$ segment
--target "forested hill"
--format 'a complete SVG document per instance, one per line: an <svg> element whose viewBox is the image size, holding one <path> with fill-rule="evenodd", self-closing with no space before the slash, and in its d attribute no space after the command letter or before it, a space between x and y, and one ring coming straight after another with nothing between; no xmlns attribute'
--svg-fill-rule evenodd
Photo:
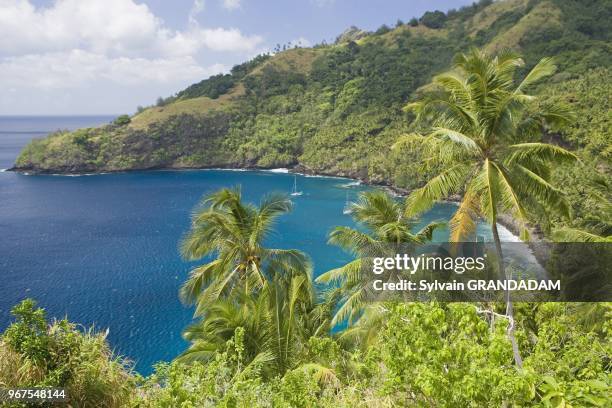
<svg viewBox="0 0 612 408"><path fill-rule="evenodd" d="M113 123L99 128L57 133L27 146L16 162L16 169L38 172L87 172L158 168L237 167L296 167L304 171L352 176L408 188L417 185L425 175L417 175L418 152L390 150L398 136L411 130L413 117L401 110L436 73L449 69L454 55L476 46L493 53L508 47L523 55L526 71L545 56L555 57L559 71L535 91L556 98L563 98L577 110L580 123L562 133L548 136L557 142L578 150L601 172L608 172L612 151L609 134L609 70L612 52L610 26L612 19L612 2L605 0L507 0L485 1L446 13L435 11L425 13L421 18L382 26L375 32L366 32L351 26L332 44L323 44L310 48L292 48L259 57L233 68L229 74L214 76L186 88L131 117L123 116Z"/></svg>

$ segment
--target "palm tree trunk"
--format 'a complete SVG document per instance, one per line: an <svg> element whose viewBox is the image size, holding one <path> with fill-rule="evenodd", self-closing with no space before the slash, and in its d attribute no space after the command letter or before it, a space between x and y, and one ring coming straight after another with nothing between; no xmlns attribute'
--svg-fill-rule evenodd
<svg viewBox="0 0 612 408"><path fill-rule="evenodd" d="M506 315L509 320L509 324L507 334L512 346L513 354L516 365L520 368L522 368L522 360L515 335L515 323L513 313L513 305L510 294L510 291L506 289ZM508 280L505 270L503 259L503 255L497 225L496 218L492 224L492 231L496 248L496 251L498 255L498 264L500 273L502 274L505 280Z"/></svg>

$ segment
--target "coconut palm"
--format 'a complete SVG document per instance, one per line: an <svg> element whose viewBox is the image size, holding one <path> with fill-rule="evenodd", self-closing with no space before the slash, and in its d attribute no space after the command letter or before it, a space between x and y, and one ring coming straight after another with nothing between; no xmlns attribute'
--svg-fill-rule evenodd
<svg viewBox="0 0 612 408"><path fill-rule="evenodd" d="M204 198L199 208L193 215L191 229L182 241L180 248L183 257L189 260L197 260L208 257L213 259L193 269L188 280L181 289L180 296L185 303L196 304L195 316L204 316L208 306L222 299L240 299L239 294L255 294L276 278L288 285L294 276L302 276L306 284L301 286L305 296L311 296L312 289L311 280L312 265L307 256L298 250L288 249L271 249L263 247L263 241L269 235L277 217L291 210L292 204L285 194L271 194L263 198L259 206L243 202L239 188L220 190Z"/></svg>
<svg viewBox="0 0 612 408"><path fill-rule="evenodd" d="M343 266L324 273L317 278L317 282L339 286L340 296L338 300L339 305L332 321L333 326L346 320L350 326L354 324L359 320L371 322L373 319L362 319L366 306L374 300L375 293L370 290L375 275L366 270L373 257L380 257L386 255L393 257L399 251L410 250L409 246L423 244L431 240L434 230L442 225L438 223L431 223L415 233L411 232L415 226L414 218L406 216L405 204L382 191L372 191L361 194L359 200L351 206L351 212L353 219L365 227L366 231L344 226L337 227L329 234L329 243L337 246L354 255L356 259Z"/></svg>
<svg viewBox="0 0 612 408"><path fill-rule="evenodd" d="M500 213L510 213L521 225L521 239L529 239L526 223L536 215L558 214L569 218L569 208L562 192L550 183L551 170L557 165L577 160L575 155L558 146L541 142L543 131L548 128L556 129L571 121L572 115L566 106L550 104L526 93L530 86L555 72L556 67L551 59L545 57L527 73L521 81L516 82L517 70L524 65L524 61L511 51L503 51L495 57L473 48L469 53L459 55L455 62L455 69L434 78L432 88L420 101L407 105L406 110L417 113L417 121L427 129L426 137L410 136L401 142L420 140L430 154L426 162L439 173L407 198L408 215L423 211L439 200L462 192L462 200L450 223L452 241L461 241L473 234L477 219L482 216L491 226L496 248L500 273L505 274L497 223ZM510 322L508 332L517 366L522 367L522 362L514 334L512 303L507 295L506 312Z"/></svg>
<svg viewBox="0 0 612 408"><path fill-rule="evenodd" d="M212 257L210 261L193 269L188 280L181 289L181 297L186 303L196 303L195 315L201 318L185 330L184 337L193 344L179 359L185 362L210 359L218 351L223 349L239 327L244 330L245 361L249 363L258 362L271 375L281 374L294 366L301 349L311 336L326 333L329 329L330 312L328 306L316 304L311 274L312 266L306 255L296 250L270 249L263 246L263 241L271 233L275 218L291 210L291 202L286 195L274 194L264 197L259 206L243 202L240 189L221 189L205 198L193 216L191 229L181 243L181 251L184 257L190 260Z"/></svg>
<svg viewBox="0 0 612 408"><path fill-rule="evenodd" d="M221 299L209 305L205 317L185 330L184 337L193 344L177 359L184 362L206 361L215 356L215 352L223 349L228 341L234 336L236 329L240 328L244 329L244 361L248 364L254 361L263 362L264 372L270 376L280 375L296 366L310 337L324 335L329 331L331 315L324 311L328 308L323 304L316 304L313 296L304 296L313 292L303 288L310 285L303 276L292 276L288 286L284 279L276 278L262 289L257 295L248 294L243 291L235 293L236 299Z"/></svg>

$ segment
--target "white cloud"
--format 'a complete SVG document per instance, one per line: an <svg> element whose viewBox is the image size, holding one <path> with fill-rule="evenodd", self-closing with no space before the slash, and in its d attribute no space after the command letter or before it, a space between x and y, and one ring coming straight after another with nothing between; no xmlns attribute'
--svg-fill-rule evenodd
<svg viewBox="0 0 612 408"><path fill-rule="evenodd" d="M0 112L7 114L86 114L134 112L136 105L149 105L159 96L168 96L192 83L215 74L228 71L228 67L222 64L213 64L203 67L190 56L154 59L121 57L110 57L82 50L73 50L66 52L58 52L10 57L0 61L0 88L6 91L0 95Z"/></svg>
<svg viewBox="0 0 612 408"><path fill-rule="evenodd" d="M221 61L228 63L236 58L242 60L263 48L263 38L256 35L246 35L237 28L203 27L198 24L197 16L205 10L205 0L194 0L185 29L177 30L169 27L144 4L136 0L56 0L44 7L36 7L28 0L0 0L0 88L8 91L0 96L0 112L7 114L94 113L128 111L138 104L146 105L160 95L167 96L194 82L218 73L228 71L228 66L214 62ZM240 6L240 2L224 0L224 5L235 8Z"/></svg>
<svg viewBox="0 0 612 408"><path fill-rule="evenodd" d="M235 51L252 51L262 42L262 38L259 36L244 37L238 29L224 29L218 28L216 29L205 29L196 34L207 47L213 50L220 51L224 50Z"/></svg>
<svg viewBox="0 0 612 408"><path fill-rule="evenodd" d="M241 6L241 0L223 0L223 7L229 10L239 9Z"/></svg>
<svg viewBox="0 0 612 408"><path fill-rule="evenodd" d="M172 30L165 26L163 21L154 15L145 4L138 4L131 0L58 0L49 8L35 7L27 0L0 0L0 53L6 55L23 55L42 52L51 52L77 48L102 54L139 56L164 55L191 55L204 48L216 51L244 52L254 50L262 41L262 37L245 35L235 28L201 28L195 20L195 16L205 7L203 1L196 1L190 13L190 27L184 31ZM234 0L229 2L235 5L240 3Z"/></svg>
<svg viewBox="0 0 612 408"><path fill-rule="evenodd" d="M208 67L200 67L192 57L178 57L167 59L154 59L119 57L112 58L103 55L80 50L74 50L67 52L59 52L10 57L0 61L0 88L27 88L48 90L53 89L66 89L77 88L87 83L108 82L126 86L188 82L226 71L227 67L221 64L214 64Z"/></svg>

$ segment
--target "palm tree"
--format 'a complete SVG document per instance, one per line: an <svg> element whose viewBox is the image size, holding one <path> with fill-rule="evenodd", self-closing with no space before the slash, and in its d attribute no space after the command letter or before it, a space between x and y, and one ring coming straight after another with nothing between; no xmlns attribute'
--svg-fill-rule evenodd
<svg viewBox="0 0 612 408"><path fill-rule="evenodd" d="M319 283L339 285L340 294L339 305L332 321L332 326L345 321L351 326L359 321L366 322L374 322L374 320L363 316L370 316L370 313L364 314L374 295L371 291L373 275L365 272L365 266L371 262L372 257L387 253L393 257L398 249L406 250L406 246L422 244L431 240L434 230L439 227L441 223L431 223L426 226L416 233L411 232L415 225L413 217L407 217L405 205L400 201L395 199L385 192L381 191L370 191L362 194L357 202L351 206L351 212L353 219L366 228L366 232L356 229L343 226L336 227L329 235L329 243L337 246L354 255L356 259L343 266L324 273L315 280ZM359 330L350 330L349 333L364 332L363 328Z"/></svg>
<svg viewBox="0 0 612 408"><path fill-rule="evenodd" d="M244 330L244 361L248 364L254 361L264 362L264 372L270 376L281 375L298 364L310 337L328 334L331 315L325 312L326 304L316 304L313 296L303 296L310 291L303 290L304 286L310 285L303 276L293 276L288 286L283 279L277 278L256 295L237 292L238 299L223 299L210 304L206 313L206 317L188 327L184 333L184 338L193 344L177 359L182 362L207 361L215 356L215 352L223 349L239 327Z"/></svg>
<svg viewBox="0 0 612 408"><path fill-rule="evenodd" d="M432 90L420 101L407 105L406 110L417 112L417 123L426 124L428 130L424 138L420 137L430 155L427 161L439 169L439 173L407 198L407 215L426 210L436 201L457 193L463 193L461 202L451 221L451 240L460 241L474 233L477 218L482 217L491 225L497 253L499 272L505 275L502 250L497 225L500 213L509 213L522 224L521 239L529 239L526 223L537 213L547 215L553 213L569 218L569 208L562 192L549 183L551 170L556 165L577 160L576 156L560 147L541 142L542 131L547 128L558 128L571 120L572 114L566 106L547 103L524 92L534 83L554 73L556 68L551 59L543 58L519 83L515 82L518 69L524 65L524 61L511 51L503 51L495 57L473 48L469 53L460 55L456 58L454 70L434 77ZM517 366L523 367L514 332L512 301L507 293L506 314L510 322L508 332ZM414 142L418 134L405 138Z"/></svg>
<svg viewBox="0 0 612 408"><path fill-rule="evenodd" d="M201 205L193 215L191 229L182 241L180 248L183 257L189 260L196 260L211 256L215 259L194 268L180 292L181 299L187 304L196 304L195 316L204 316L208 306L221 299L240 299L240 294L256 294L276 278L289 284L294 276L302 276L306 284L301 287L306 296L311 296L312 288L311 280L312 266L308 257L300 251L292 249L271 249L263 247L263 242L270 232L277 217L290 211L292 207L291 201L284 194L271 194L263 198L259 206L243 202L239 188L220 190L203 199Z"/></svg>
<svg viewBox="0 0 612 408"><path fill-rule="evenodd" d="M183 336L193 344L178 359L183 362L206 361L215 355L216 351L223 350L229 340L233 338L238 328L244 330L245 362L262 364L269 375L281 374L295 366L302 350L310 337L327 333L330 328L331 312L328 305L316 303L311 274L312 270L311 262L305 254L296 250L272 249L263 247L263 241L271 231L276 217L291 210L291 202L286 195L273 194L264 197L259 206L242 202L240 189L221 189L205 198L193 216L191 229L181 243L181 252L186 259L194 260L212 256L212 260L193 269L188 280L181 289L180 296L185 302L197 304L195 315L201 318L185 330Z"/></svg>

